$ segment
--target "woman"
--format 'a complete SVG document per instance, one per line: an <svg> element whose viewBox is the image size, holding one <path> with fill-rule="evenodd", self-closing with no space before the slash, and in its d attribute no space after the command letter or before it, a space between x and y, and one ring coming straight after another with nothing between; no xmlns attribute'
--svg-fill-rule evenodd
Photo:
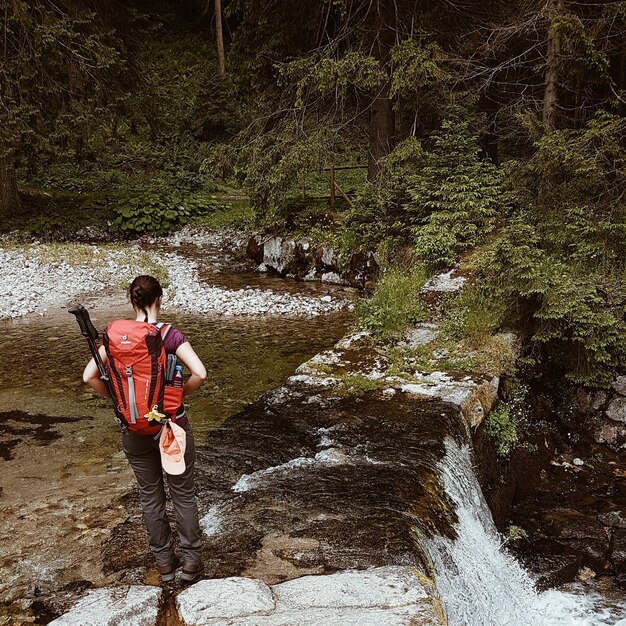
<svg viewBox="0 0 626 626"><path fill-rule="evenodd" d="M173 551L171 531L166 512L166 499L158 437L125 432L122 438L122 446L137 479L145 523L148 531L150 547L154 555L163 582L173 581L178 561ZM185 470L181 475L166 474L176 517L176 522L182 556L182 581L190 582L197 579L204 573L201 556L202 540L195 497L194 471L195 451L192 429L181 405L174 422L186 431ZM185 336L173 327L164 335L163 344L166 354L174 354L192 373L183 386L183 395L188 395L200 387L206 378L206 370ZM134 279L129 290L131 303L136 313L136 321L156 325L160 312L162 289L158 281L150 276L142 275ZM83 381L103 396L108 394L93 358L84 369ZM110 360L103 345L99 352L106 366Z"/></svg>

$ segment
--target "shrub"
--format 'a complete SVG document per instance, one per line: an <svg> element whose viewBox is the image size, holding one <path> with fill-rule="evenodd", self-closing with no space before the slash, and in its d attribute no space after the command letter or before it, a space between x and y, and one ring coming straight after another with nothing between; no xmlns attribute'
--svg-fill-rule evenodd
<svg viewBox="0 0 626 626"><path fill-rule="evenodd" d="M186 224L195 213L210 206L207 202L176 192L172 192L168 194L151 191L139 195L131 196L126 196L107 201L113 213L112 230L129 234L137 234L148 233L154 235L164 235L175 227Z"/></svg>
<svg viewBox="0 0 626 626"><path fill-rule="evenodd" d="M507 458L515 447L518 441L517 423L513 418L510 410L508 404L502 404L487 415L485 422L486 431L494 443L498 457L503 458Z"/></svg>

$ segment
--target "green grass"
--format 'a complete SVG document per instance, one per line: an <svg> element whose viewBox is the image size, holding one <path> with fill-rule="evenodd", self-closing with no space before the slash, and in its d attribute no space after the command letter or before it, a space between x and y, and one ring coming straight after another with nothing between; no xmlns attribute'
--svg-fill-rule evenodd
<svg viewBox="0 0 626 626"><path fill-rule="evenodd" d="M360 329L368 330L381 337L386 338L397 337L413 324L427 319L427 315L419 300L419 290L428 278L426 270L421 266L416 266L408 270L396 268L388 270L376 284L374 292L370 298L364 299L359 302L356 309L357 325Z"/></svg>
<svg viewBox="0 0 626 626"><path fill-rule="evenodd" d="M381 383L379 380L374 380L362 375L357 374L353 375L337 376L341 382L341 384L337 390L337 395L344 397L360 397L369 391L373 391L379 388Z"/></svg>
<svg viewBox="0 0 626 626"><path fill-rule="evenodd" d="M241 229L252 228L255 224L256 216L254 210L247 201L221 201L219 206L216 206L214 210L205 213L193 219L192 223L204 226L213 229L224 229L228 228L237 229Z"/></svg>

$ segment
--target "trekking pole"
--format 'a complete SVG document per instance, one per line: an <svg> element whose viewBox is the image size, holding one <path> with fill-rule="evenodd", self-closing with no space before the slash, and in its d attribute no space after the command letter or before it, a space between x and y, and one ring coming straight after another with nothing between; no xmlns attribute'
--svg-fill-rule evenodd
<svg viewBox="0 0 626 626"><path fill-rule="evenodd" d="M69 313L75 316L80 328L82 334L86 339L90 350L99 372L100 378L103 382L106 389L117 420L123 432L127 432L127 423L117 407L110 377L109 377L95 342L98 338L98 332L92 323L87 309L83 305L78 305L69 309Z"/></svg>

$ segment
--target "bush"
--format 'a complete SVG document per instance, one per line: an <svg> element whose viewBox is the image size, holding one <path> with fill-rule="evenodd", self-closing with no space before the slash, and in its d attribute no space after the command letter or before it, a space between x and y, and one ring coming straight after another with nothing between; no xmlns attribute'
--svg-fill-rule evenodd
<svg viewBox="0 0 626 626"><path fill-rule="evenodd" d="M466 341L469 345L480 346L491 335L500 328L505 314L501 302L494 298L490 298L485 291L474 286L469 286L459 296L448 302L440 328L442 337L452 341Z"/></svg>
<svg viewBox="0 0 626 626"><path fill-rule="evenodd" d="M357 325L362 329L368 330L384 337L390 337L400 335L410 325L427 319L426 313L419 301L419 291L428 277L423 267L417 266L406 272L397 268L388 270L376 285L373 295L369 298L360 301L357 305Z"/></svg>
<svg viewBox="0 0 626 626"><path fill-rule="evenodd" d="M134 196L127 196L107 201L113 213L112 230L133 235L147 233L154 235L164 235L175 227L185 225L195 213L210 206L208 202L176 192L165 194L153 191Z"/></svg>
<svg viewBox="0 0 626 626"><path fill-rule="evenodd" d="M503 458L507 458L515 447L518 441L517 423L512 417L508 404L502 404L487 415L485 422L486 431L494 443L498 457Z"/></svg>

